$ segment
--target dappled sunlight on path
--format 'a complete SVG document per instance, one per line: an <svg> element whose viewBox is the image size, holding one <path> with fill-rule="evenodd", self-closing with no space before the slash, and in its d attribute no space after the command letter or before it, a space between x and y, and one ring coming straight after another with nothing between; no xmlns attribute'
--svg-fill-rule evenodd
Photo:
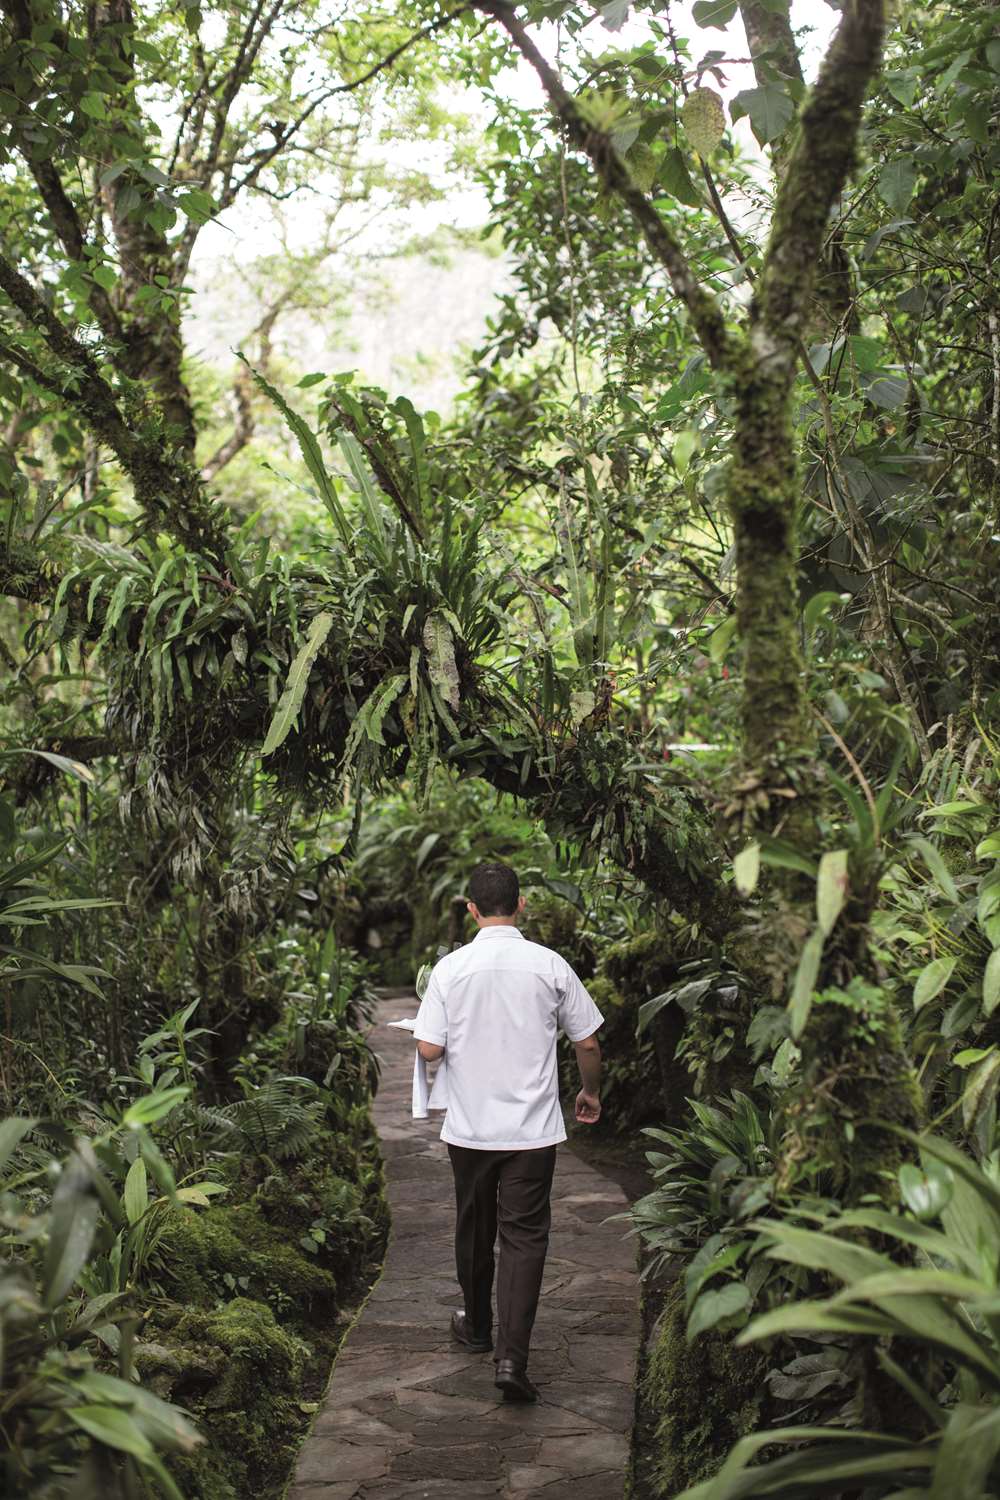
<svg viewBox="0 0 1000 1500"><path fill-rule="evenodd" d="M416 1013L415 999L381 1000L372 1044L383 1059L383 1076L373 1111L385 1159L392 1228L384 1270L344 1343L312 1432L306 1441L286 1500L474 1500L487 1496L573 1500L619 1500L624 1491L634 1404L633 1386L639 1330L636 1242L623 1221L601 1226L601 1220L628 1206L623 1190L573 1153L565 1143L558 1148L549 1251L528 1369L542 1396L536 1405L505 1403L493 1384L493 1355L468 1353L451 1340L449 1311L463 1304L453 1268L454 1191L439 1113L422 1122L411 1119L412 1037L384 1023Z"/></svg>

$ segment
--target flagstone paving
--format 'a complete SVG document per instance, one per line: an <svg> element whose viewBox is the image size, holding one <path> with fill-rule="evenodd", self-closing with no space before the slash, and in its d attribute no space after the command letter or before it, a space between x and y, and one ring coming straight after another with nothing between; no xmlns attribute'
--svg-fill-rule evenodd
<svg viewBox="0 0 1000 1500"><path fill-rule="evenodd" d="M552 1194L552 1228L540 1303L532 1339L529 1373L542 1394L538 1404L505 1403L493 1384L493 1354L465 1352L449 1335L450 1312L463 1304L454 1269L454 1190L446 1145L440 1141L441 1113L420 1121L411 1119L413 1038L384 1024L416 1013L413 997L380 1000L371 1041L384 1064L373 1112L385 1162L392 1226L383 1272L344 1342L317 1418L302 1451L285 1500L472 1500L497 1496L509 1500L622 1500L634 1411L634 1373L640 1332L636 1243L626 1222L601 1222L628 1207L625 1191L562 1143L558 1150Z"/></svg>

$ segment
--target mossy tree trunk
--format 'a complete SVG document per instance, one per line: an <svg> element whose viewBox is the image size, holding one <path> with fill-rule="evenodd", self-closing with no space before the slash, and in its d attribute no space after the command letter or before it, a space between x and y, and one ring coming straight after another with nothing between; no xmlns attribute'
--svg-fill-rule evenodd
<svg viewBox="0 0 1000 1500"><path fill-rule="evenodd" d="M792 390L808 324L829 216L853 162L861 105L880 54L883 24L880 4L858 4L846 14L804 110L777 195L772 229L747 337L733 362L737 417L728 498L735 533L737 564L737 615L744 652L743 717L746 788L755 803L741 826L764 836L778 831L811 856L822 842L815 816L822 791L800 639L797 523L801 492L791 415ZM920 1122L919 1097L890 1002L877 982L867 943L867 926L875 896L875 882L855 868L855 890L825 945L814 989L841 988L859 979L855 1002L815 1005L803 1037L800 1078L786 1112L790 1158L809 1141L808 1156L836 1168L848 1198L884 1187L880 1174L899 1154L894 1136L855 1127L862 1119L883 1118L910 1125ZM813 881L783 869L773 883L785 931L805 937L815 926ZM786 989L788 958L797 945L777 943L772 959Z"/></svg>
<svg viewBox="0 0 1000 1500"><path fill-rule="evenodd" d="M606 191L618 195L670 280L737 416L726 495L735 535L737 581L736 610L743 655L743 755L729 808L738 841L779 833L813 855L821 840L815 817L822 792L801 642L797 587L800 481L790 405L831 212L853 168L864 96L880 64L884 25L883 0L855 0L847 5L782 162L767 250L747 325L733 330L717 300L702 287L673 229L631 177L610 136L592 127L511 8L497 0L477 0L477 8L495 19L536 72L571 142L589 157ZM889 1002L876 984L865 938L875 883L860 877L857 895L828 939L815 988L863 980L871 1004L820 1006L802 1039L800 1102L812 1125L828 1135L831 1161L845 1156L844 1175L853 1193L872 1186L871 1163L890 1138L863 1139L853 1120L872 1116L915 1122L919 1102ZM770 885L775 917L767 956L774 992L786 992L804 941L814 926L814 882L782 869ZM746 16L752 47L768 44L760 26L782 29L780 48L795 50L787 13L749 3ZM839 1110L836 1085L847 1080L851 1097Z"/></svg>

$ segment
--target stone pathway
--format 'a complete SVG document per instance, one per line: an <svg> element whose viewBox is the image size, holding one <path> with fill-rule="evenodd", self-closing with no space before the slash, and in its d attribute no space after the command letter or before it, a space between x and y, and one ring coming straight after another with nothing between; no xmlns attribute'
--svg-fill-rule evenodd
<svg viewBox="0 0 1000 1500"><path fill-rule="evenodd" d="M453 1266L454 1190L446 1145L439 1140L441 1112L419 1122L411 1119L412 1037L383 1023L415 1014L416 1001L406 998L380 1001L372 1041L384 1064L373 1112L385 1159L392 1226L384 1270L341 1349L319 1413L303 1449L285 1500L477 1500L483 1496L515 1500L622 1500L634 1407L633 1385L639 1330L636 1241L625 1222L602 1225L600 1220L627 1207L625 1192L562 1144L558 1151L552 1195L552 1227L541 1298L533 1333L529 1372L542 1393L538 1404L507 1404L493 1384L492 1354L466 1352L449 1337L450 1311L463 1305Z"/></svg>

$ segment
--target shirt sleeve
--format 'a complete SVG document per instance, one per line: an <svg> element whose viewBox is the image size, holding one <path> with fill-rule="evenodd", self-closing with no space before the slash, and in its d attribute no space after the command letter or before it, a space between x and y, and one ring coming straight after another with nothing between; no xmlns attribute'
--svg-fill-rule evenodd
<svg viewBox="0 0 1000 1500"><path fill-rule="evenodd" d="M558 981L559 996L558 1017L559 1027L570 1040L576 1042L592 1035L604 1023L604 1017L571 966L567 964Z"/></svg>
<svg viewBox="0 0 1000 1500"><path fill-rule="evenodd" d="M414 1039L424 1041L436 1045L445 1045L447 1037L447 1017L443 987L440 978L438 964L432 972L416 1017L413 1033Z"/></svg>

